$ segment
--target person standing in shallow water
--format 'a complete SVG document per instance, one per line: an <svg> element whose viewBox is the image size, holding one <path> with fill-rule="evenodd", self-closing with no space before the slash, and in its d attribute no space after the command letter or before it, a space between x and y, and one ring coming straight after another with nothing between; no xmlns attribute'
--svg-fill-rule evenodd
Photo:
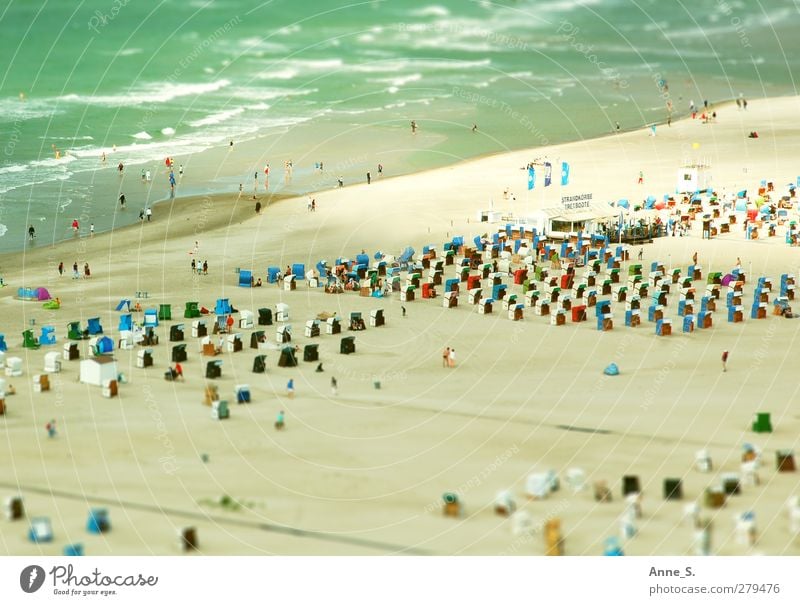
<svg viewBox="0 0 800 605"><path fill-rule="evenodd" d="M723 372L727 372L727 362L729 353L726 349L722 354L722 360Z"/></svg>

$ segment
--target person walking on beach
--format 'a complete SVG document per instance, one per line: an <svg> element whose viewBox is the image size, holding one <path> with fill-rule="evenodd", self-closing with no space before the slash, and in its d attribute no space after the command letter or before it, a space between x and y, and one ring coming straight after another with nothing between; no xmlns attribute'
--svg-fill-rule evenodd
<svg viewBox="0 0 800 605"><path fill-rule="evenodd" d="M331 376L331 380L330 384L331 388L331 392L333 396L337 396L338 392L338 383L336 378Z"/></svg>
<svg viewBox="0 0 800 605"><path fill-rule="evenodd" d="M208 264L207 260L204 260L202 267L203 274L206 275L207 275L208 271Z"/></svg>
<svg viewBox="0 0 800 605"><path fill-rule="evenodd" d="M280 410L277 415L276 418L275 425L274 425L276 430L282 430L285 426L285 420L284 411Z"/></svg>
<svg viewBox="0 0 800 605"><path fill-rule="evenodd" d="M294 380L290 379L287 384L287 395L289 399L293 399L294 395Z"/></svg>
<svg viewBox="0 0 800 605"><path fill-rule="evenodd" d="M316 205L315 198L312 198L311 203L311 211L314 212L315 212L316 208Z"/></svg>
<svg viewBox="0 0 800 605"><path fill-rule="evenodd" d="M193 258L191 261L191 271L193 275L196 271L196 260Z"/></svg>
<svg viewBox="0 0 800 605"><path fill-rule="evenodd" d="M64 265L63 261L61 261L58 266L58 271L60 276L63 276L64 269Z"/></svg>
<svg viewBox="0 0 800 605"><path fill-rule="evenodd" d="M29 239L32 243L35 238L35 228L31 224L28 229L28 233Z"/></svg>
<svg viewBox="0 0 800 605"><path fill-rule="evenodd" d="M621 129L620 124L618 121L615 121L615 129L617 133L619 133Z"/></svg>
<svg viewBox="0 0 800 605"><path fill-rule="evenodd" d="M415 120L412 120L411 123L411 128L412 134L416 134L417 128L418 128L417 124Z"/></svg>
<svg viewBox="0 0 800 605"><path fill-rule="evenodd" d="M73 233L77 236L79 229L79 223L77 219L73 219L72 224Z"/></svg>
<svg viewBox="0 0 800 605"><path fill-rule="evenodd" d="M183 164L179 165L179 177L182 178L184 171Z"/></svg>
<svg viewBox="0 0 800 605"><path fill-rule="evenodd" d="M443 367L448 367L449 365L450 348L448 346L443 352L442 359Z"/></svg>
<svg viewBox="0 0 800 605"><path fill-rule="evenodd" d="M723 372L727 372L727 362L729 353L726 349L722 354L721 361L722 359Z"/></svg>
<svg viewBox="0 0 800 605"><path fill-rule="evenodd" d="M88 279L91 275L90 268L88 262L84 264L84 275L85 279Z"/></svg>
<svg viewBox="0 0 800 605"><path fill-rule="evenodd" d="M78 264L76 260L73 265L73 279L79 279L79 273Z"/></svg>
<svg viewBox="0 0 800 605"><path fill-rule="evenodd" d="M343 188L343 178L344 177L340 176L337 181L338 185L339 188Z"/></svg>
<svg viewBox="0 0 800 605"><path fill-rule="evenodd" d="M382 175L383 171L383 167L381 163L378 163L377 168L377 172L379 179Z"/></svg>
<svg viewBox="0 0 800 605"><path fill-rule="evenodd" d="M471 131L473 132L471 133L477 133L478 128L476 123L473 123Z"/></svg>
<svg viewBox="0 0 800 605"><path fill-rule="evenodd" d="M47 423L45 427L47 431L49 439L50 438L54 438L56 435L56 421L55 419L51 419L51 421Z"/></svg>
<svg viewBox="0 0 800 605"><path fill-rule="evenodd" d="M643 176L643 171L639 170L638 184L643 184L644 174Z"/></svg>
<svg viewBox="0 0 800 605"><path fill-rule="evenodd" d="M643 247L639 249L638 255L638 259L640 262L643 258Z"/></svg>
<svg viewBox="0 0 800 605"><path fill-rule="evenodd" d="M183 369L181 364L179 363L181 362L176 362L175 367L175 377L181 379L181 381L184 381Z"/></svg>
<svg viewBox="0 0 800 605"><path fill-rule="evenodd" d="M692 258L694 266L695 265L697 265L698 259L698 254L696 250L693 254Z"/></svg>
<svg viewBox="0 0 800 605"><path fill-rule="evenodd" d="M120 208L123 209L125 209L126 201L125 195L124 194L120 194L119 199Z"/></svg>
<svg viewBox="0 0 800 605"><path fill-rule="evenodd" d="M449 367L454 368L456 364L456 357L455 350L454 348L450 348L449 355Z"/></svg>
<svg viewBox="0 0 800 605"><path fill-rule="evenodd" d="M371 184L371 173L368 171L366 174L367 183L368 185Z"/></svg>
<svg viewBox="0 0 800 605"><path fill-rule="evenodd" d="M93 237L95 232L95 228L93 223L90 223L90 237Z"/></svg>
<svg viewBox="0 0 800 605"><path fill-rule="evenodd" d="M146 210L146 212L147 222L151 222L152 212L152 208L148 206Z"/></svg>

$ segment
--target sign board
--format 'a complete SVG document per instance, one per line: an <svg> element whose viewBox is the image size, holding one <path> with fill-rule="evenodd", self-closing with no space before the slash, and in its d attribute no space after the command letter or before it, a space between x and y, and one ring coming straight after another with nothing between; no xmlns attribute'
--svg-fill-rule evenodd
<svg viewBox="0 0 800 605"><path fill-rule="evenodd" d="M586 193L570 196L562 196L561 201L562 205L565 210L572 210L589 208L591 206L592 198L592 193Z"/></svg>

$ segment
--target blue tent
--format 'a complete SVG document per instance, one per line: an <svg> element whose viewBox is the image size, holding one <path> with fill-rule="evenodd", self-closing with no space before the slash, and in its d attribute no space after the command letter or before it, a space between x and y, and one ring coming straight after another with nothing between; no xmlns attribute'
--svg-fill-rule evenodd
<svg viewBox="0 0 800 605"><path fill-rule="evenodd" d="M651 195L647 197L644 204L644 208L647 209L653 209L656 202L656 197Z"/></svg>
<svg viewBox="0 0 800 605"><path fill-rule="evenodd" d="M735 208L736 211L746 211L747 209L747 203L744 199L740 199L736 201Z"/></svg>
<svg viewBox="0 0 800 605"><path fill-rule="evenodd" d="M745 198L747 194L747 190L742 190L738 192L737 193L737 197L740 198Z"/></svg>
<svg viewBox="0 0 800 605"><path fill-rule="evenodd" d="M622 208L629 209L630 205L628 199L621 199L617 202L617 206Z"/></svg>
<svg viewBox="0 0 800 605"><path fill-rule="evenodd" d="M411 261L415 252L413 248L409 246L405 248L399 259L399 262L404 263Z"/></svg>
<svg viewBox="0 0 800 605"><path fill-rule="evenodd" d="M291 266L292 272L296 280L301 280L305 279L305 264L296 263Z"/></svg>
<svg viewBox="0 0 800 605"><path fill-rule="evenodd" d="M359 254L357 255L356 256L356 263L360 265L369 266L369 256L366 254Z"/></svg>
<svg viewBox="0 0 800 605"><path fill-rule="evenodd" d="M268 267L267 271L268 283L276 283L280 272L280 267Z"/></svg>
<svg viewBox="0 0 800 605"><path fill-rule="evenodd" d="M239 270L239 280L238 285L241 287L251 287L252 279L252 272L248 270Z"/></svg>
<svg viewBox="0 0 800 605"><path fill-rule="evenodd" d="M611 376L615 376L619 375L619 369L618 367L615 363L611 363L604 369L603 373L606 375Z"/></svg>

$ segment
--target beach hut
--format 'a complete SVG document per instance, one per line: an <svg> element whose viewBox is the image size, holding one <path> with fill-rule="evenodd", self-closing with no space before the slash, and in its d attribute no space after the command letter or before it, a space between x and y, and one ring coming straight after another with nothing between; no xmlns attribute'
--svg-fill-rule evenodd
<svg viewBox="0 0 800 605"><path fill-rule="evenodd" d="M268 267L267 272L267 279L268 283L276 283L281 272L279 267Z"/></svg>
<svg viewBox="0 0 800 605"><path fill-rule="evenodd" d="M206 337L208 334L206 323L204 320L193 320L192 323L191 333L193 338L199 338Z"/></svg>
<svg viewBox="0 0 800 605"><path fill-rule="evenodd" d="M298 280L305 280L305 264L296 263L291 265L292 275ZM368 265L368 258L367 263Z"/></svg>
<svg viewBox="0 0 800 605"><path fill-rule="evenodd" d="M159 324L158 314L158 310L154 308L149 308L144 311L144 327L157 327Z"/></svg>
<svg viewBox="0 0 800 605"><path fill-rule="evenodd" d="M385 325L385 320L384 316L383 309L375 309L370 311L370 327L379 327Z"/></svg>
<svg viewBox="0 0 800 605"><path fill-rule="evenodd" d="M172 348L171 357L171 361L175 363L185 362L187 359L186 344L179 344L181 345L176 345Z"/></svg>
<svg viewBox="0 0 800 605"><path fill-rule="evenodd" d="M184 323L174 324L170 328L169 338L170 342L182 342L185 336L184 331Z"/></svg>
<svg viewBox="0 0 800 605"><path fill-rule="evenodd" d="M266 369L266 355L257 355L254 360L252 371L254 373L264 373Z"/></svg>
<svg viewBox="0 0 800 605"><path fill-rule="evenodd" d="M55 345L56 343L55 328L52 326L43 326L41 329L41 333L38 341L40 346Z"/></svg>
<svg viewBox="0 0 800 605"><path fill-rule="evenodd" d="M80 382L86 384L102 387L107 380L116 380L118 375L117 363L115 359L109 355L100 356L81 360L80 365Z"/></svg>
<svg viewBox="0 0 800 605"><path fill-rule="evenodd" d="M89 318L87 321L87 331L89 335L103 334L103 329L100 323L100 318Z"/></svg>
<svg viewBox="0 0 800 605"><path fill-rule="evenodd" d="M61 363L60 359L61 355L58 351L52 351L45 354L44 363L44 371L50 373L57 373L61 371Z"/></svg>
<svg viewBox="0 0 800 605"><path fill-rule="evenodd" d="M158 318L159 320L166 321L171 320L171 304L159 304Z"/></svg>
<svg viewBox="0 0 800 605"><path fill-rule="evenodd" d="M250 389L249 385L245 384L240 384L234 386L234 395L238 404L249 403L251 402L251 396Z"/></svg>

